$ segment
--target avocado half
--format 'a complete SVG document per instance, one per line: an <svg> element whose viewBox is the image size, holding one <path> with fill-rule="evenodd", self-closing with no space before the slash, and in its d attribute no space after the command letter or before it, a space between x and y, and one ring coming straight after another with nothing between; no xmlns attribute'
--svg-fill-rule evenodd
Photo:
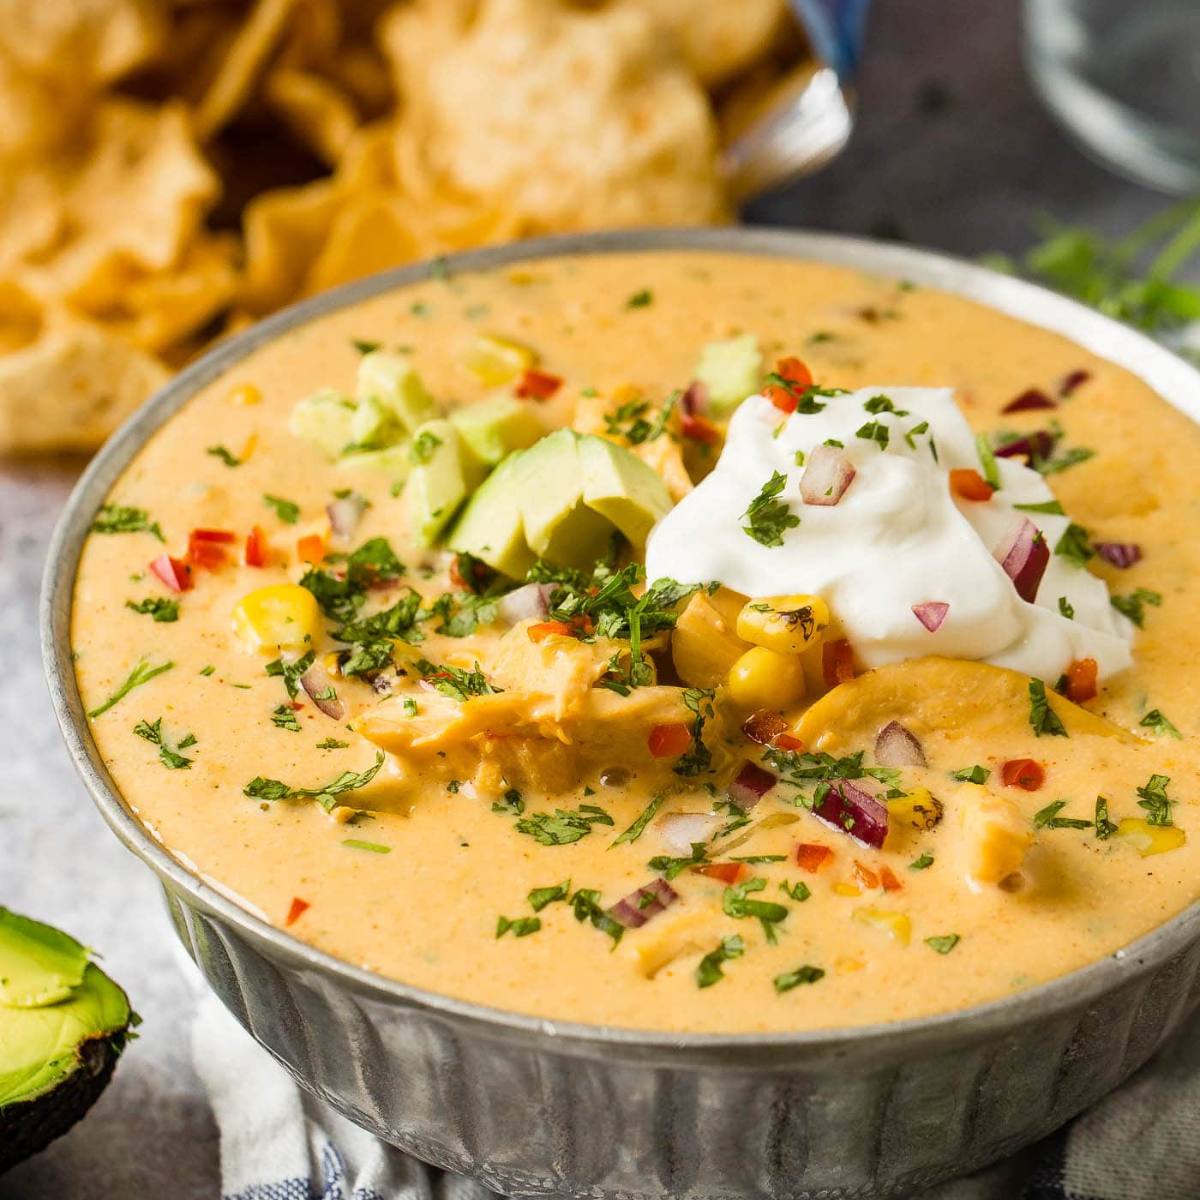
<svg viewBox="0 0 1200 1200"><path fill-rule="evenodd" d="M78 1121L103 1091L137 1019L123 990L90 961L90 951L65 933L0 907L0 1173L39 1151Z"/></svg>

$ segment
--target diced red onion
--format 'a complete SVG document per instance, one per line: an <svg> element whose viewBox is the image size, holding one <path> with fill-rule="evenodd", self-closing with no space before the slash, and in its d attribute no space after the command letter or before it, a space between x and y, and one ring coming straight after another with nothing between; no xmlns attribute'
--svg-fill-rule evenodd
<svg viewBox="0 0 1200 1200"><path fill-rule="evenodd" d="M1015 412L1045 409L1053 409L1057 407L1057 402L1038 389L1032 388L1023 392L1007 404L1001 411L1006 414Z"/></svg>
<svg viewBox="0 0 1200 1200"><path fill-rule="evenodd" d="M664 879L658 878L650 883L637 889L612 906L608 911L609 915L625 928L638 928L665 909L678 898L678 894Z"/></svg>
<svg viewBox="0 0 1200 1200"><path fill-rule="evenodd" d="M702 415L707 412L709 403L707 387L701 381L693 381L682 394L679 402L681 412L687 416L695 416Z"/></svg>
<svg viewBox="0 0 1200 1200"><path fill-rule="evenodd" d="M887 767L926 766L927 762L921 743L907 728L897 721L893 720L881 728L877 736L875 746L875 757L880 764Z"/></svg>
<svg viewBox="0 0 1200 1200"><path fill-rule="evenodd" d="M1027 518L1022 518L996 550L995 556L1010 579L1021 598L1030 603L1034 602L1040 583L1049 561L1050 553L1048 545L1035 524Z"/></svg>
<svg viewBox="0 0 1200 1200"><path fill-rule="evenodd" d="M888 832L888 810L880 801L850 781L845 780L834 783L819 803L813 806L813 813L824 822L862 844L877 849L882 848Z"/></svg>
<svg viewBox="0 0 1200 1200"><path fill-rule="evenodd" d="M356 494L335 499L326 506L326 511L334 538L343 541L347 541L352 538L367 506L366 499Z"/></svg>
<svg viewBox="0 0 1200 1200"><path fill-rule="evenodd" d="M1091 373L1082 369L1077 369L1067 374L1060 382L1058 388L1058 395L1063 398L1071 396L1076 389L1086 382L1091 379Z"/></svg>
<svg viewBox="0 0 1200 1200"><path fill-rule="evenodd" d="M551 589L549 585L530 583L522 586L506 594L497 604L497 616L505 623L512 625L528 619L543 620L548 614Z"/></svg>
<svg viewBox="0 0 1200 1200"><path fill-rule="evenodd" d="M838 503L855 477L855 469L845 454L835 447L819 444L808 453L800 483L801 496L804 504L818 506L832 506Z"/></svg>
<svg viewBox="0 0 1200 1200"><path fill-rule="evenodd" d="M318 709L325 715L333 720L340 721L344 719L346 710L342 701L335 696L331 699L327 694L333 687L333 680L319 663L314 662L301 676L299 681L303 689Z"/></svg>
<svg viewBox="0 0 1200 1200"><path fill-rule="evenodd" d="M745 761L727 790L728 797L744 811L749 811L777 782L777 777L770 772L751 762Z"/></svg>
<svg viewBox="0 0 1200 1200"><path fill-rule="evenodd" d="M1133 543L1105 542L1092 542L1093 547L1098 555L1113 566L1122 569L1127 569L1142 559L1142 551L1140 545Z"/></svg>
<svg viewBox="0 0 1200 1200"><path fill-rule="evenodd" d="M941 601L929 601L912 606L912 612L926 629L932 633L937 631L942 624L949 610L949 604Z"/></svg>
<svg viewBox="0 0 1200 1200"><path fill-rule="evenodd" d="M661 818L657 823L658 829L664 843L676 854L683 855L689 853L694 843L708 841L721 823L722 818L716 814L694 813L671 813Z"/></svg>
<svg viewBox="0 0 1200 1200"><path fill-rule="evenodd" d="M993 448L995 456L1003 458L1016 457L1043 460L1050 458L1057 442L1057 435L1045 430L1033 432Z"/></svg>

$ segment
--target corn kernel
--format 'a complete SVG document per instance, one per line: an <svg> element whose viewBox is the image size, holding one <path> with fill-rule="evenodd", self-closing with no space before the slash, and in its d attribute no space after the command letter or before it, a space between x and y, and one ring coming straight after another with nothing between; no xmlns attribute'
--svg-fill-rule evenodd
<svg viewBox="0 0 1200 1200"><path fill-rule="evenodd" d="M753 599L747 602L737 617L737 634L742 639L782 654L797 655L820 643L830 620L829 608L821 597L799 594Z"/></svg>
<svg viewBox="0 0 1200 1200"><path fill-rule="evenodd" d="M508 383L525 370L535 365L537 357L534 351L528 347L506 338L485 334L477 337L463 358L463 364L484 386L493 387Z"/></svg>
<svg viewBox="0 0 1200 1200"><path fill-rule="evenodd" d="M865 965L861 960L846 956L841 956L835 960L834 964L835 968L839 973L846 974L856 972L862 969Z"/></svg>
<svg viewBox="0 0 1200 1200"><path fill-rule="evenodd" d="M1027 820L1013 801L991 792L979 785L963 784L957 794L957 802L962 811L966 851L966 873L969 881L976 884L998 884L1020 871L1034 839Z"/></svg>
<svg viewBox="0 0 1200 1200"><path fill-rule="evenodd" d="M234 388L229 394L228 399L231 404L244 407L254 406L262 402L263 396L259 388L252 384L247 383Z"/></svg>
<svg viewBox="0 0 1200 1200"><path fill-rule="evenodd" d="M275 654L284 649L300 649L317 637L321 629L320 612L315 597L306 589L296 584L276 584L257 589L243 597L235 607L233 615L234 631L250 648Z"/></svg>
<svg viewBox="0 0 1200 1200"><path fill-rule="evenodd" d="M933 797L927 788L917 787L904 796L890 799L887 804L890 822L923 831L931 830L942 820L944 807L941 801Z"/></svg>
<svg viewBox="0 0 1200 1200"><path fill-rule="evenodd" d="M856 885L843 882L838 882L833 885L832 890L839 895L849 897L857 897L862 895L861 889Z"/></svg>
<svg viewBox="0 0 1200 1200"><path fill-rule="evenodd" d="M1186 833L1178 827L1153 825L1141 818L1127 818L1120 821L1115 836L1128 841L1143 858L1181 848L1186 843Z"/></svg>
<svg viewBox="0 0 1200 1200"><path fill-rule="evenodd" d="M908 916L902 913L870 907L862 907L854 910L852 915L855 920L877 930L902 946L908 946L911 936L911 922Z"/></svg>
<svg viewBox="0 0 1200 1200"><path fill-rule="evenodd" d="M730 669L727 681L728 692L734 703L747 710L766 709L782 709L798 703L805 695L805 682L803 666L798 658L781 654L756 645L741 655Z"/></svg>

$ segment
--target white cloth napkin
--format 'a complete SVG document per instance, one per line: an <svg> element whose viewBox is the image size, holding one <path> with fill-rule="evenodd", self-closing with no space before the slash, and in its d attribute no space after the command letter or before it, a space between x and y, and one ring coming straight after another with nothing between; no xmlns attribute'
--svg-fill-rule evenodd
<svg viewBox="0 0 1200 1200"><path fill-rule="evenodd" d="M207 1090L219 1128L223 1200L493 1200L494 1194L478 1183L434 1169L371 1136L301 1090L282 1067L252 1039L213 996L200 995L193 1027L193 1051L196 1069ZM1058 1134L1011 1161L928 1192L923 1200L1178 1200L1200 1200L1200 1019L1196 1018L1134 1078Z"/></svg>

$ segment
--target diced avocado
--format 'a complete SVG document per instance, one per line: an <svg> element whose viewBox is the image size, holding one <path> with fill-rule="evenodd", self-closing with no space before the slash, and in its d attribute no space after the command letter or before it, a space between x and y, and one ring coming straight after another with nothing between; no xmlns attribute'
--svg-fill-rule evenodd
<svg viewBox="0 0 1200 1200"><path fill-rule="evenodd" d="M412 460L409 443L406 441L400 444L377 450L355 452L341 456L335 465L338 470L355 471L375 471L387 475L394 485L403 485L408 478L412 467Z"/></svg>
<svg viewBox="0 0 1200 1200"><path fill-rule="evenodd" d="M695 378L706 387L711 410L721 415L730 412L759 389L763 364L756 338L751 334L744 334L733 338L709 342L702 349L695 371Z"/></svg>
<svg viewBox="0 0 1200 1200"><path fill-rule="evenodd" d="M519 500L525 453L514 453L503 460L474 493L446 540L450 548L461 553L469 553L510 578L522 579L536 560L525 540Z"/></svg>
<svg viewBox="0 0 1200 1200"><path fill-rule="evenodd" d="M410 359L404 355L381 350L377 350L364 355L359 362L357 377L357 393L360 404L371 397L390 410L407 432L415 432L420 425L441 416L440 407L425 388Z"/></svg>
<svg viewBox="0 0 1200 1200"><path fill-rule="evenodd" d="M415 430L409 449L412 465L405 492L411 530L423 546L432 546L455 515L463 502L482 480L482 472L471 457L464 454L458 433L448 420L439 419L426 422Z"/></svg>
<svg viewBox="0 0 1200 1200"><path fill-rule="evenodd" d="M378 450L393 446L406 436L407 431L394 410L371 394L360 399L351 421L351 442L356 450Z"/></svg>
<svg viewBox="0 0 1200 1200"><path fill-rule="evenodd" d="M508 396L498 396L455 410L449 417L460 435L467 449L483 464L494 467L511 452L531 446L545 434L545 428L530 404Z"/></svg>
<svg viewBox="0 0 1200 1200"><path fill-rule="evenodd" d="M346 445L354 441L352 429L356 407L354 401L333 389L324 389L298 402L293 408L289 420L289 431L295 436L316 445L331 457L337 457Z"/></svg>
<svg viewBox="0 0 1200 1200"><path fill-rule="evenodd" d="M41 1149L80 1119L108 1083L134 1019L124 992L90 961L88 951L75 940L53 928L0 908L0 1173Z"/></svg>
<svg viewBox="0 0 1200 1200"><path fill-rule="evenodd" d="M649 466L623 446L593 435L585 435L579 438L578 448L583 480L583 499L588 508L607 519L637 548L643 546L651 529L672 507L671 497L663 481Z"/></svg>

